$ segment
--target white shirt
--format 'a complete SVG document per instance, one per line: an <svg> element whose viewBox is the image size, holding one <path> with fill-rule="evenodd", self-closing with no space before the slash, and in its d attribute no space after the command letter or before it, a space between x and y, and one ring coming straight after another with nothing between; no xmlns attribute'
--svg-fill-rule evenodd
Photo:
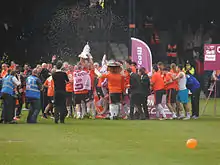
<svg viewBox="0 0 220 165"><path fill-rule="evenodd" d="M17 86L21 85L21 83L14 75L12 78L13 83Z"/></svg>
<svg viewBox="0 0 220 165"><path fill-rule="evenodd" d="M184 72L180 72L178 75L179 78L178 81L179 90L183 90L187 89L186 86L187 79L185 73Z"/></svg>

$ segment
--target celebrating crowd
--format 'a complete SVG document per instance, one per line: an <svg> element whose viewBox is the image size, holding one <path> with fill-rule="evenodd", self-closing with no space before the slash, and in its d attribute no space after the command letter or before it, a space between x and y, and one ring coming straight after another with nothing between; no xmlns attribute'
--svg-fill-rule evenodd
<svg viewBox="0 0 220 165"><path fill-rule="evenodd" d="M36 123L41 109L42 118L47 119L50 117L53 118L55 123L64 123L66 117L81 119L87 116L95 119L100 112L103 116L112 120L120 118L133 120L138 119L143 120L152 118L148 110L148 106L147 102L148 96L152 93L154 94L156 113L156 118L160 120L173 119L179 119L188 120L192 118L196 120L199 116L200 83L193 75L191 67L182 68L182 66L178 66L174 63L168 66L160 62L153 67L153 71L149 74L144 67L137 68L137 64L129 59L125 61L117 61L113 60L107 61L104 56L101 66L98 62L93 63L91 54L83 52L80 56L80 60L74 67L66 62L58 61L54 58L51 65L44 63L31 69L29 65L24 65L23 69L12 61L10 68L6 64L2 64L1 77L1 92L2 106L1 123L8 123L12 124L17 123L21 115L22 107L29 109L27 119L27 123ZM166 94L166 104L173 116L167 116L162 105L162 99ZM189 105L189 92L191 95L191 102L192 106Z"/></svg>

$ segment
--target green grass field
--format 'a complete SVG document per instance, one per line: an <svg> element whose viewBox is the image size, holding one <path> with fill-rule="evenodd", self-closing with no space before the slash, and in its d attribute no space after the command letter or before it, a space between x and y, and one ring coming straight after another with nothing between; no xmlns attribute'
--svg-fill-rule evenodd
<svg viewBox="0 0 220 165"><path fill-rule="evenodd" d="M218 114L215 118L213 115L213 101L211 100L207 108L206 115L197 120L183 121L132 121L84 120L76 120L68 119L65 125L54 125L51 120L46 120L40 119L39 124L35 125L24 124L24 118L19 125L0 125L0 165L220 165L220 100L217 108ZM193 150L186 148L186 140L190 138L196 138L198 141L198 147ZM202 101L201 107L205 104Z"/></svg>

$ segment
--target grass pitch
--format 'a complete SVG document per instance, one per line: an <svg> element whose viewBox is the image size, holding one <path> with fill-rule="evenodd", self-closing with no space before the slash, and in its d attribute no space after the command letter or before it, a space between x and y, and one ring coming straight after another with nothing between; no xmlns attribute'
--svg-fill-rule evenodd
<svg viewBox="0 0 220 165"><path fill-rule="evenodd" d="M24 124L24 118L19 125L0 125L0 165L89 165L220 165L220 102L218 99L217 116L213 117L213 111L214 103L211 99L206 111L207 116L203 116L199 120L181 121L131 121L83 120L76 120L68 119L65 125L56 125L50 120L39 119L39 124L35 125ZM190 138L196 138L198 141L198 147L193 150L186 148L186 140ZM201 109L205 103L201 102Z"/></svg>

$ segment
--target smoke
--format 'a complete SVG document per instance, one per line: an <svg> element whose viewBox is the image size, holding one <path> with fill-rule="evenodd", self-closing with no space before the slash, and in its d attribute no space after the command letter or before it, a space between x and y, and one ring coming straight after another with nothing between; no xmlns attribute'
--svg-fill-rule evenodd
<svg viewBox="0 0 220 165"><path fill-rule="evenodd" d="M111 10L108 14L106 11L97 9L96 7L90 7L83 5L84 6L78 5L67 6L59 5L57 9L51 20L48 21L47 25L48 29L47 38L49 41L51 46L52 52L51 56L55 54L64 58L69 58L76 59L78 55L87 41L94 42L103 42L105 39L105 35L108 30L111 31L112 27L113 26L121 28L125 27L123 18L116 16Z"/></svg>

